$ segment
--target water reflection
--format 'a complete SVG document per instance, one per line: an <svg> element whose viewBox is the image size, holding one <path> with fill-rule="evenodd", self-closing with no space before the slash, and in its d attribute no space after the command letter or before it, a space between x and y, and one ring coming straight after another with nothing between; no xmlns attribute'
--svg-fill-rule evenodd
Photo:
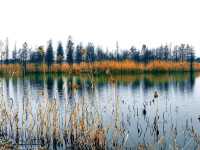
<svg viewBox="0 0 200 150"><path fill-rule="evenodd" d="M86 92L90 95L94 94L95 88L97 91L101 91L107 88L111 84L116 84L116 88L125 87L123 88L130 86L133 91L138 90L142 87L142 92L144 95L148 93L149 90L156 90L163 91L166 93L173 88L175 92L186 93L188 94L193 92L194 87L195 83L195 78L199 75L194 73L185 73L183 74L159 74L153 75L155 74L131 75L115 76L109 77L111 76L97 76L92 79L85 76L73 76L57 75L53 75L49 74L45 76L38 74L27 76L23 78L17 77L19 78L6 78L2 77L4 81L5 85L5 91L7 96L11 95L9 92L15 93L15 96L19 88L23 89L22 91L25 96L27 94L27 90L31 90L31 89L45 92L45 87L46 87L48 98L52 99L58 93L59 99L63 99L65 91L64 85L66 84L67 95L72 103L75 89L80 97ZM12 83L10 86L10 82ZM57 83L55 86L55 82Z"/></svg>
<svg viewBox="0 0 200 150"><path fill-rule="evenodd" d="M185 126L185 117L196 117L196 121L198 121L196 115L199 111L198 105L200 101L196 101L200 95L197 91L199 82L195 82L200 79L196 77L200 75L192 73L192 74L185 73L183 74L144 74L116 76L93 76L93 77L85 75L77 76L69 76L54 74L43 75L37 74L23 77L7 78L2 77L4 92L8 97L13 97L14 101L21 102L22 105L20 111L28 111L25 106L34 108L35 102L36 99L45 100L51 100L55 98L55 101L60 102L61 105L57 105L63 110L61 112L68 112L64 115L67 115L70 110L77 107L78 112L83 112L83 118L88 118L85 120L91 120L90 117L96 113L99 118L103 120L103 123L98 125L98 129L106 125L111 125L115 129L122 129L120 135L130 134L128 142L131 145L141 143L145 144L152 143L158 143L161 137L161 135L168 136L171 131L178 133L182 133L182 127ZM86 103L85 108L82 108L77 105L77 101L81 101L81 103ZM159 100L154 98L153 93L158 90ZM65 119L61 119L63 122L59 122L63 125ZM189 97L193 103L187 101ZM117 141L111 141L116 145ZM44 99L47 93L48 98ZM197 128L198 124L193 123ZM61 113L59 117L63 117ZM57 114L57 107L55 113ZM42 92L44 94L38 94ZM64 118L70 118L69 116ZM57 116L54 118L58 119Z"/></svg>
<svg viewBox="0 0 200 150"><path fill-rule="evenodd" d="M195 83L195 73L193 72L192 71L189 75L189 82L188 80L189 84L188 85L190 86L187 88L193 90Z"/></svg>
<svg viewBox="0 0 200 150"><path fill-rule="evenodd" d="M67 79L67 91L69 103L72 104L74 103L74 87L73 76L69 76Z"/></svg>
<svg viewBox="0 0 200 150"><path fill-rule="evenodd" d="M54 80L52 76L53 75L47 75L46 84L47 88L48 98L51 99L54 97L54 93L53 89L54 85Z"/></svg>
<svg viewBox="0 0 200 150"><path fill-rule="evenodd" d="M59 99L63 99L63 88L64 82L62 76L61 76L59 77L58 78L57 83L57 87Z"/></svg>
<svg viewBox="0 0 200 150"><path fill-rule="evenodd" d="M138 80L134 81L133 80L131 86L133 90L137 89L140 85L140 81Z"/></svg>
<svg viewBox="0 0 200 150"><path fill-rule="evenodd" d="M37 89L43 91L44 89L44 81L45 79L43 75L33 75L29 77L30 83L32 85L29 85L35 89Z"/></svg>
<svg viewBox="0 0 200 150"><path fill-rule="evenodd" d="M10 85L9 87L10 83L9 85L9 79L7 78L5 79L6 89L6 94L9 99L10 96L9 89Z"/></svg>
<svg viewBox="0 0 200 150"><path fill-rule="evenodd" d="M83 85L83 81L79 78L81 77L76 77L75 81L78 89L78 94L80 97L83 96L83 87L84 89Z"/></svg>
<svg viewBox="0 0 200 150"><path fill-rule="evenodd" d="M11 87L12 85L13 96L16 97L17 97L18 87L17 88L18 83L18 79L16 78L12 78L12 83Z"/></svg>

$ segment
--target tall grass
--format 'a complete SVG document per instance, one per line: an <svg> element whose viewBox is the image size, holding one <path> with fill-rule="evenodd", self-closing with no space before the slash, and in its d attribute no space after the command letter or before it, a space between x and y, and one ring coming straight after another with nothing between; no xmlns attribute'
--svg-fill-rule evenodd
<svg viewBox="0 0 200 150"><path fill-rule="evenodd" d="M67 64L52 64L49 70L47 64L27 64L27 68L26 69L27 73L34 73L38 72L43 73L41 72L48 73L46 72L57 73L61 72L64 73L70 73L72 69L72 72L77 74L82 73L92 73L90 72L97 73L107 73L105 74L114 73L128 73L137 72L141 73L146 72L185 72L190 71L190 63L186 62L182 62L164 61L153 61L147 64L141 63L136 62L128 60L124 60L126 61L104 61L91 63L87 63L83 62L80 64L73 64L72 68L71 69L69 65ZM23 69L21 65L17 64L3 64L1 65L0 66L0 73L5 74L19 74L21 73ZM195 63L193 64L194 68L192 68L196 71L200 71L200 63Z"/></svg>
<svg viewBox="0 0 200 150"><path fill-rule="evenodd" d="M0 149L34 149L35 147L49 149L126 149L126 145L129 137L131 143L132 149L176 149L178 148L176 140L177 132L177 127L174 126L175 122L162 121L162 116L165 121L165 116L167 116L172 120L174 116L172 112L171 105L167 99L166 102L166 112L159 114L158 107L159 99L152 100L144 102L145 108L148 113L144 115L138 106L134 104L127 104L120 99L118 94L117 84L113 83L112 87L114 91L110 100L107 101L106 106L100 109L100 104L98 104L102 98L96 95L92 95L97 99L94 103L90 97L84 96L77 98L74 103L70 103L70 99L66 93L64 101L59 101L59 99L48 99L48 94L45 89L41 94L42 100L41 98L38 102L29 90L28 95L23 95L23 102L15 101L3 93L3 85L0 84ZM198 132L193 127L192 123L188 125L188 123L180 129L184 131L184 138L190 139L182 147L188 150L187 146L192 144L190 142L191 140L193 145L200 146L200 137ZM135 124L133 129L136 137L141 139L150 133L153 139L156 138L156 141L146 141L139 143L132 141L131 137L133 133L126 131L129 123ZM167 137L161 134L157 134L158 130L162 131L162 126L166 125L170 123L170 129L165 128L171 132L173 144L167 142ZM106 122L103 117L103 111L109 112L111 121L106 124ZM123 107L128 110L127 115L123 114L121 105L125 105ZM70 87L66 87L76 93L77 89ZM1 143L1 139L3 139L4 143ZM182 133L177 134L182 136Z"/></svg>
<svg viewBox="0 0 200 150"><path fill-rule="evenodd" d="M104 149L108 146L107 135L108 130L112 128L112 126L104 126L103 121L98 110L94 109L93 112L89 100L84 98L79 100L78 102L72 105L70 104L68 99L65 99L64 105L60 103L60 101L55 99L53 100L49 100L47 94L45 91L42 95L44 99L36 103L34 101L31 97L25 97L23 103L20 105L13 101L12 98L7 99L3 92L0 97L0 149L4 148L7 149L16 149L20 148L27 149L41 148L50 149L54 149L58 148L63 149ZM113 133L117 130L116 140L122 136L117 133L122 130L119 128L113 128ZM60 109L64 107L64 113L62 109ZM3 138L4 142L1 142Z"/></svg>
<svg viewBox="0 0 200 150"><path fill-rule="evenodd" d="M10 75L17 74L17 75L21 73L22 71L22 69L20 65L18 64L0 64L0 72L1 74Z"/></svg>

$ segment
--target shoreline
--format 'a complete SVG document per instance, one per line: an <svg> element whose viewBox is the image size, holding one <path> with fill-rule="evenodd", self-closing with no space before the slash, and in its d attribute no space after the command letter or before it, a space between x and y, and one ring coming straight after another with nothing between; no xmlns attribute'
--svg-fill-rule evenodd
<svg viewBox="0 0 200 150"><path fill-rule="evenodd" d="M84 62L79 64L74 64L70 65L66 63L60 64L55 63L49 66L46 64L42 64L28 63L24 65L24 64L15 63L11 64L0 64L0 74L5 75L19 75L25 73L25 74L44 73L60 73L77 75L78 74L83 74L102 75L100 74L108 75L129 74L159 73L170 73L181 72L179 73L188 72L199 72L200 70L200 63L194 62L192 65L192 69L190 63L185 61L185 62L162 61L153 61L146 64L140 62L136 62L128 60L124 60L126 61L101 61L97 62L89 63Z"/></svg>

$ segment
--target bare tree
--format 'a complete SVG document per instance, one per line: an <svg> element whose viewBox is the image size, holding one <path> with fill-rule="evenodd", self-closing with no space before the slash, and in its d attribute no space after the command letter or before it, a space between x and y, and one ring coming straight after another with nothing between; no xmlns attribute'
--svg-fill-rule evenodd
<svg viewBox="0 0 200 150"><path fill-rule="evenodd" d="M8 38L6 38L5 45L5 63L8 64L9 60L9 43Z"/></svg>
<svg viewBox="0 0 200 150"><path fill-rule="evenodd" d="M0 51L1 59L1 63L2 65L3 57L3 48L4 44L2 40L0 40Z"/></svg>
<svg viewBox="0 0 200 150"><path fill-rule="evenodd" d="M23 70L25 74L26 72L26 67L28 59L28 54L29 50L28 45L26 42L22 45L22 49L19 51L20 55L20 61L23 67Z"/></svg>

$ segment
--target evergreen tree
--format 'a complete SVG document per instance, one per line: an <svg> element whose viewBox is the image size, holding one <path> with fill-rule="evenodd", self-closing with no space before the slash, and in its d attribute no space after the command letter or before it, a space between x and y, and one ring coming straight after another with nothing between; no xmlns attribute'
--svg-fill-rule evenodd
<svg viewBox="0 0 200 150"><path fill-rule="evenodd" d="M48 44L48 45L45 57L45 62L46 62L48 66L48 71L50 68L50 67L52 64L54 60L54 56L53 52L52 41L50 40Z"/></svg>
<svg viewBox="0 0 200 150"><path fill-rule="evenodd" d="M92 43L88 43L88 45L86 49L87 49L86 60L86 62L94 62L95 60L95 58L94 47Z"/></svg>
<svg viewBox="0 0 200 150"><path fill-rule="evenodd" d="M123 50L123 52L121 58L123 60L125 60L129 59L129 51L127 50Z"/></svg>
<svg viewBox="0 0 200 150"><path fill-rule="evenodd" d="M105 55L102 49L103 48L98 47L97 50L97 58L95 58L99 61L101 61L105 59Z"/></svg>
<svg viewBox="0 0 200 150"><path fill-rule="evenodd" d="M30 62L32 63L36 63L37 65L39 56L38 54L40 53L36 52L32 52L30 55Z"/></svg>
<svg viewBox="0 0 200 150"><path fill-rule="evenodd" d="M57 49L57 63L62 64L64 58L64 54L63 47L61 42L59 42Z"/></svg>
<svg viewBox="0 0 200 150"><path fill-rule="evenodd" d="M164 58L162 59L167 60L169 59L170 52L169 54L169 49L168 45L165 45L164 50Z"/></svg>
<svg viewBox="0 0 200 150"><path fill-rule="evenodd" d="M78 46L77 44L76 51L76 56L75 54L76 59L76 63L79 63L77 64L81 63L83 58L82 57L82 50L83 48L81 42Z"/></svg>
<svg viewBox="0 0 200 150"><path fill-rule="evenodd" d="M139 53L135 47L133 45L130 50L130 55L132 56L130 56L132 60L137 61L139 61Z"/></svg>
<svg viewBox="0 0 200 150"><path fill-rule="evenodd" d="M45 61L45 56L44 47L43 46L39 46L38 49L37 54L38 52L38 61L36 62L40 63L44 63Z"/></svg>
<svg viewBox="0 0 200 150"><path fill-rule="evenodd" d="M185 51L186 47L185 49L185 44L181 44L179 47L178 51L179 50L180 61L181 59L182 63L186 58L185 57Z"/></svg>
<svg viewBox="0 0 200 150"><path fill-rule="evenodd" d="M73 46L74 42L73 44L71 36L69 36L67 46L67 56L66 56L68 64L71 65L73 64L73 54L74 48Z"/></svg>
<svg viewBox="0 0 200 150"><path fill-rule="evenodd" d="M44 54L44 47L42 46L40 46L38 47L36 52L32 52L30 56L30 61L34 63L40 64L45 62L44 57L45 59Z"/></svg>
<svg viewBox="0 0 200 150"><path fill-rule="evenodd" d="M174 45L173 56L173 60L175 60L177 62L179 60L179 56L178 45L176 45L175 47Z"/></svg>
<svg viewBox="0 0 200 150"><path fill-rule="evenodd" d="M145 65L148 61L148 50L146 45L144 43L142 46L142 52L141 50L142 54L142 59L144 63L145 61Z"/></svg>

